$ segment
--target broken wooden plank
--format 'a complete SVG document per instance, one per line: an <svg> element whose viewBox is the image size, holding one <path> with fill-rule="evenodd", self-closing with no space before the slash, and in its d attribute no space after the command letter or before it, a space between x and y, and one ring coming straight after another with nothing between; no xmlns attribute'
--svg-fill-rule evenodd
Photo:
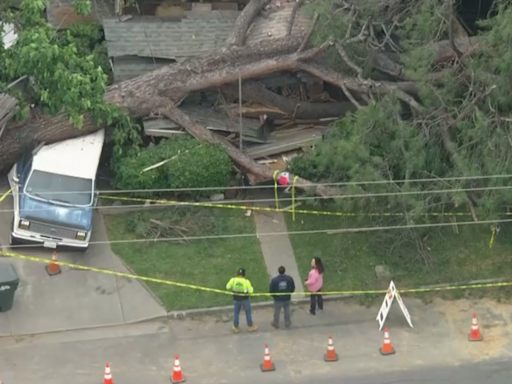
<svg viewBox="0 0 512 384"><path fill-rule="evenodd" d="M246 154L251 158L256 159L286 152L305 147L310 146L315 142L321 140L325 130L316 128L308 129L286 137L277 137L275 142L252 147L246 150Z"/></svg>

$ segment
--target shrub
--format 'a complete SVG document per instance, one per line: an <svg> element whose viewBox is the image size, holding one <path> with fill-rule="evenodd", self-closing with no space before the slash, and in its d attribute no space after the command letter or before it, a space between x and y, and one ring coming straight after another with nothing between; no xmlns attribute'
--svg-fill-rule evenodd
<svg viewBox="0 0 512 384"><path fill-rule="evenodd" d="M185 194L196 196L207 196L220 191L229 184L232 170L232 161L222 148L208 143L198 141L190 137L181 136L176 138L163 140L155 147L142 149L137 155L121 159L118 166L114 183L116 188L125 190L144 189L184 189L206 187L220 187L217 191L213 190L201 191L191 191ZM141 170L168 159L167 163L154 169L145 172ZM143 193L138 195L148 196L155 195L154 193Z"/></svg>

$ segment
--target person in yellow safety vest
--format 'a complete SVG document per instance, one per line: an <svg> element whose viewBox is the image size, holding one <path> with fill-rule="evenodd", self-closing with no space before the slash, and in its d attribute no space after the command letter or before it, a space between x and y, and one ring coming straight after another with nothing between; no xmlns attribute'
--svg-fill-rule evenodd
<svg viewBox="0 0 512 384"><path fill-rule="evenodd" d="M237 273L237 276L230 279L225 288L233 292L234 308L234 316L233 333L240 333L239 324L239 317L241 309L243 308L245 313L249 332L255 332L259 327L253 323L251 309L251 305L249 295L253 293L254 291L250 281L245 278L246 272L244 268L240 268Z"/></svg>

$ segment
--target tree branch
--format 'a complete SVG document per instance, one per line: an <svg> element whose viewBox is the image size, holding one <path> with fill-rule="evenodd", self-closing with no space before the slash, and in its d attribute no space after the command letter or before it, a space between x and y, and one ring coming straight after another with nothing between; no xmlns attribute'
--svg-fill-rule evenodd
<svg viewBox="0 0 512 384"><path fill-rule="evenodd" d="M312 23L303 41L299 47L296 52L298 53L304 50L304 49L308 43L313 33L317 23L318 23L319 18L319 14L317 13L315 13Z"/></svg>
<svg viewBox="0 0 512 384"><path fill-rule="evenodd" d="M286 35L287 36L289 36L291 34L294 24L296 16L297 13L301 6L302 6L303 0L296 0L296 3L293 8L291 14L287 30Z"/></svg>
<svg viewBox="0 0 512 384"><path fill-rule="evenodd" d="M454 32L455 14L454 16L455 10L455 1L453 0L448 0L450 1L449 8L449 31L449 37L450 45L457 58L461 59L462 53L457 47L454 40Z"/></svg>
<svg viewBox="0 0 512 384"><path fill-rule="evenodd" d="M246 34L252 23L260 11L270 0L250 0L241 13L238 17L236 21L231 34L226 41L226 47L234 46L238 46L240 47L244 45Z"/></svg>

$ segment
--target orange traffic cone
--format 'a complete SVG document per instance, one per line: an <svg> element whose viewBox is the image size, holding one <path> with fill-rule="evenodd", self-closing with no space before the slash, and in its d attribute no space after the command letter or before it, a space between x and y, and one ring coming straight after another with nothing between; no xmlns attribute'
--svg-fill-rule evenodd
<svg viewBox="0 0 512 384"><path fill-rule="evenodd" d="M329 362L333 362L338 361L338 356L335 350L332 338L332 334L331 336L330 334L328 342L327 351L325 355L324 356L324 361Z"/></svg>
<svg viewBox="0 0 512 384"><path fill-rule="evenodd" d="M57 253L55 250L52 256L52 260L45 268L49 276L52 276L60 274L62 272L60 267L57 263L58 261L57 257Z"/></svg>
<svg viewBox="0 0 512 384"><path fill-rule="evenodd" d="M182 372L179 360L179 356L177 354L175 357L175 361L173 371L173 373L170 379L171 383L175 384L177 383L181 383L185 382L185 378Z"/></svg>
<svg viewBox="0 0 512 384"><path fill-rule="evenodd" d="M482 341L483 337L481 333L478 325L476 313L473 313L472 323L470 332L469 337L469 341Z"/></svg>
<svg viewBox="0 0 512 384"><path fill-rule="evenodd" d="M382 356L383 355L388 355L395 354L395 351L391 344L389 334L387 326L386 328L385 326L384 339L382 347L379 350Z"/></svg>
<svg viewBox="0 0 512 384"><path fill-rule="evenodd" d="M113 384L113 381L110 366L108 362L106 364L104 376L104 384Z"/></svg>
<svg viewBox="0 0 512 384"><path fill-rule="evenodd" d="M269 345L265 344L265 351L263 364L260 365L261 370L262 372L275 371L275 366L271 360L268 346Z"/></svg>

